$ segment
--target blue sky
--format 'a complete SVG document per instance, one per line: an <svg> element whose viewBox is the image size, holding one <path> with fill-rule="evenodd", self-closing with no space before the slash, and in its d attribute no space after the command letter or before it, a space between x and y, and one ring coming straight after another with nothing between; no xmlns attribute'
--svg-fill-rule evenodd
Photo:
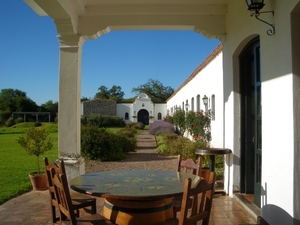
<svg viewBox="0 0 300 225"><path fill-rule="evenodd" d="M217 39L210 40L193 31L112 31L95 40L88 40L83 44L81 87L81 96L91 98L98 92L98 88L103 85L109 89L114 85L120 86L125 94L124 99L136 96L130 91L135 87L147 83L149 79L159 80L164 86L171 86L175 91L213 50L220 43ZM21 0L9 0L2 3L0 9L0 90L8 88L17 89L26 92L27 96L40 105L50 100L57 102L58 98L59 44L55 25L50 17L40 17Z"/></svg>

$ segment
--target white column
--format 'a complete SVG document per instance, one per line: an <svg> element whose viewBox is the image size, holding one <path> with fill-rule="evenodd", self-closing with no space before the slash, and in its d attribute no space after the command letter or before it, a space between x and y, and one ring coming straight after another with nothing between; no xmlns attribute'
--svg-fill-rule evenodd
<svg viewBox="0 0 300 225"><path fill-rule="evenodd" d="M59 36L58 38L60 42L60 59L59 82L59 94L58 117L58 143L59 159L63 159L65 163L68 180L81 174L85 174L85 165L84 160L81 156L81 134L80 111L81 87L81 66L82 46L85 39L76 35L66 35L64 36Z"/></svg>

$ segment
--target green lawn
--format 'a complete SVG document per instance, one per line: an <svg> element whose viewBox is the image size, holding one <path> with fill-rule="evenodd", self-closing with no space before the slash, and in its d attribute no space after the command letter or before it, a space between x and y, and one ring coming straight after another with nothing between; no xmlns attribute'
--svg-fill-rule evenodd
<svg viewBox="0 0 300 225"><path fill-rule="evenodd" d="M32 188L28 174L31 172L36 171L36 157L33 155L28 155L26 152L17 142L18 137L22 135L26 130L29 126L34 126L34 123L21 123L9 128L5 127L0 127L0 205L6 201L16 196L26 192L32 189ZM53 140L53 148L40 157L40 163L41 169L44 169L43 162L43 157L48 157L50 162L56 160L58 157L58 133L57 124L47 123L43 123L43 127L49 131L50 133L49 137ZM115 132L121 128L108 128L111 132ZM137 134L141 134L142 130L138 130Z"/></svg>
<svg viewBox="0 0 300 225"><path fill-rule="evenodd" d="M28 175L31 171L36 171L36 157L33 155L28 155L26 152L17 142L18 137L23 134L28 126L28 123L25 127L24 125L19 126L17 125L13 127L9 128L5 127L0 127L0 204L8 200L13 197L28 191L31 190L31 184ZM44 168L43 163L43 157L48 157L49 161L53 161L57 159L58 155L58 141L57 124L43 124L43 126L51 132L49 136L53 141L53 148L40 157L40 164L42 169Z"/></svg>

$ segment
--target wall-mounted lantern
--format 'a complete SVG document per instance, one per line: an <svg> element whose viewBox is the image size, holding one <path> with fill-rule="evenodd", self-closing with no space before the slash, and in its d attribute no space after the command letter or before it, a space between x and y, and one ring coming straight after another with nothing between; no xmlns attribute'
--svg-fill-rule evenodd
<svg viewBox="0 0 300 225"><path fill-rule="evenodd" d="M264 0L246 0L246 3L248 7L248 10L253 12L249 15L251 16L255 16L256 19L272 27L270 28L272 29L267 30L267 34L270 36L274 35L275 33L275 29L274 25L271 24L259 18L260 14L263 13L272 13L274 17L274 11L268 11L260 12L260 11L264 6Z"/></svg>

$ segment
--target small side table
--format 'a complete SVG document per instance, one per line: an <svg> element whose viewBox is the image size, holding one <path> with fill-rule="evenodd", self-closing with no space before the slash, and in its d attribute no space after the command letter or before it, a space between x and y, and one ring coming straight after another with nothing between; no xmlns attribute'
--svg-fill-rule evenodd
<svg viewBox="0 0 300 225"><path fill-rule="evenodd" d="M215 171L215 156L217 155L221 155L230 154L232 153L231 149L225 148L200 148L202 149L197 149L195 150L195 154L200 156L200 155L204 156L205 155L209 155L210 157L210 171ZM223 195L226 194L224 190L218 191L220 190L214 192L218 193L222 193Z"/></svg>

